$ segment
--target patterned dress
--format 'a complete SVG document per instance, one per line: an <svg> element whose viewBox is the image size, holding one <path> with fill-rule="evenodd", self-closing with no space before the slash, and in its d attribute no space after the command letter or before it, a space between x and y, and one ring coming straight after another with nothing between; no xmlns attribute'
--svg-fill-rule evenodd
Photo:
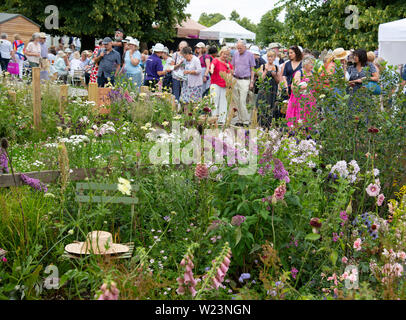
<svg viewBox="0 0 406 320"><path fill-rule="evenodd" d="M94 64L94 65L91 71L90 79L90 83L97 83L97 79L98 69L99 69L98 65ZM100 48L99 46L96 46L93 52L93 54L91 58L92 59L98 55Z"/></svg>

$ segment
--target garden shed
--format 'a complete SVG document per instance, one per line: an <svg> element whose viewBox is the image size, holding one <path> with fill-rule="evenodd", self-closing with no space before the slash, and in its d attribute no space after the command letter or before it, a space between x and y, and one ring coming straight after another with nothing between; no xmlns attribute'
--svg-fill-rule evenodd
<svg viewBox="0 0 406 320"><path fill-rule="evenodd" d="M26 17L20 14L10 13L0 13L0 33L8 33L8 41L13 41L15 33L21 36L22 41L27 44L31 38L32 34L36 32L40 32L40 25L32 21Z"/></svg>

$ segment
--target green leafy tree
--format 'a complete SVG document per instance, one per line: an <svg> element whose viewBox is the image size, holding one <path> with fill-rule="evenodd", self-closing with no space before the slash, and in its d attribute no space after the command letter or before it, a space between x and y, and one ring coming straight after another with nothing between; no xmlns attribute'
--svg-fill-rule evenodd
<svg viewBox="0 0 406 320"><path fill-rule="evenodd" d="M237 22L239 24L246 29L252 32L256 33L257 31L257 25L255 24L249 19L245 17L241 18L239 14L238 14L236 10L233 10L230 15L229 20Z"/></svg>
<svg viewBox="0 0 406 320"><path fill-rule="evenodd" d="M226 19L222 14L218 13L209 14L205 13L202 13L199 18L198 22L203 25L207 27L210 27L215 24L221 21Z"/></svg>
<svg viewBox="0 0 406 320"><path fill-rule="evenodd" d="M238 22L240 20L240 16L237 12L236 10L233 10L230 15L229 20L230 20Z"/></svg>
<svg viewBox="0 0 406 320"><path fill-rule="evenodd" d="M283 41L286 45L293 44L298 44L305 47L321 50L327 48L343 47L347 49L354 48L364 48L368 50L376 49L378 45L378 32L379 24L389 22L406 17L406 2L402 0L385 1L381 0L329 0L325 1L317 0L281 0L279 3L283 5L287 13L285 19L285 31L283 35ZM356 26L356 20L358 20L358 26ZM356 6L352 8L347 6Z"/></svg>
<svg viewBox="0 0 406 320"><path fill-rule="evenodd" d="M93 38L113 36L116 28L121 27L127 34L146 42L154 41L164 41L175 37L175 25L184 20L187 16L184 11L190 0L168 0L164 1L154 0L102 0L84 1L79 3L75 0L6 0L0 6L2 12L13 12L22 14L41 25L41 29L52 35L70 35L82 38L82 48L93 48ZM49 14L45 14L45 8L49 5L57 6L59 13L59 29L45 30L44 23Z"/></svg>
<svg viewBox="0 0 406 320"><path fill-rule="evenodd" d="M263 45L267 45L272 42L280 42L282 37L283 28L284 26L282 22L277 19L278 15L282 12L282 7L278 7L269 11L263 15L260 22L257 27L257 42Z"/></svg>

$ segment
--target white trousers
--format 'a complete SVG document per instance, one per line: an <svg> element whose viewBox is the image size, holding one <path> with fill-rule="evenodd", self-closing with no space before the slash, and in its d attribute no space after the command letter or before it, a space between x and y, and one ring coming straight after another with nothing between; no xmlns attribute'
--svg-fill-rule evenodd
<svg viewBox="0 0 406 320"><path fill-rule="evenodd" d="M219 116L218 123L225 123L227 114L227 105L226 92L226 88L221 87L213 83L210 87L210 94L215 96L212 99L212 100L215 106L215 110L213 110L212 115L215 116Z"/></svg>
<svg viewBox="0 0 406 320"><path fill-rule="evenodd" d="M238 110L238 122L245 123L243 124L247 124L250 122L250 118L247 109L246 105L249 88L250 84L250 80L237 79L236 84L234 87L233 94L233 98Z"/></svg>

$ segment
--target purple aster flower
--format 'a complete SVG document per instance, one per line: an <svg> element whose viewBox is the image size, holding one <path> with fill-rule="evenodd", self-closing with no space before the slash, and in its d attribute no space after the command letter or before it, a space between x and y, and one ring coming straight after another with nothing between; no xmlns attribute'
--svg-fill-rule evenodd
<svg viewBox="0 0 406 320"><path fill-rule="evenodd" d="M43 191L46 193L48 190L46 186L40 182L40 180L28 177L27 175L23 174L21 174L20 177L23 183L26 184L39 191Z"/></svg>

